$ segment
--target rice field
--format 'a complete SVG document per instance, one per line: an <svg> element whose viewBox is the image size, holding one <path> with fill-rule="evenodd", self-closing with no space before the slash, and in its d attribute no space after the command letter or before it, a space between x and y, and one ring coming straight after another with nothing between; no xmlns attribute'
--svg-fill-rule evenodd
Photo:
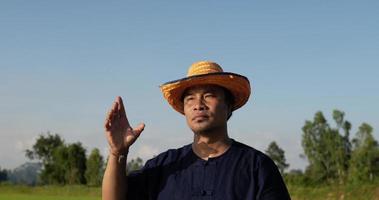
<svg viewBox="0 0 379 200"><path fill-rule="evenodd" d="M292 199L297 200L379 200L379 185L369 184L363 184L361 185L351 185L321 186L314 187L306 186L308 187L300 186L288 186L289 191L291 195Z"/></svg>
<svg viewBox="0 0 379 200"><path fill-rule="evenodd" d="M97 187L77 186L42 186L34 187L22 186L0 185L0 200L101 200L101 188Z"/></svg>
<svg viewBox="0 0 379 200"><path fill-rule="evenodd" d="M101 200L101 187L73 186L39 186L35 187L4 185L0 185L0 200ZM379 185L375 184L360 184L362 185L332 186L305 187L303 186L288 186L291 196L293 200L379 200Z"/></svg>

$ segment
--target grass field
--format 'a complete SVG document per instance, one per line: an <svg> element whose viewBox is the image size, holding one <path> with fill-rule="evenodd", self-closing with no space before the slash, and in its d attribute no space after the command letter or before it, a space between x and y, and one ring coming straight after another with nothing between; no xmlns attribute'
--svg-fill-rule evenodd
<svg viewBox="0 0 379 200"><path fill-rule="evenodd" d="M0 200L101 200L101 188L82 186L44 186L32 187L22 186L0 185ZM311 187L295 186L288 186L293 200L379 200L379 184L364 184L366 185L330 186Z"/></svg>
<svg viewBox="0 0 379 200"><path fill-rule="evenodd" d="M34 187L20 186L0 185L0 200L101 200L101 189L97 187L75 186L44 186Z"/></svg>
<svg viewBox="0 0 379 200"><path fill-rule="evenodd" d="M297 200L379 200L379 184L364 184L362 185L357 185L335 186L321 186L315 187L293 186L288 186L292 199Z"/></svg>

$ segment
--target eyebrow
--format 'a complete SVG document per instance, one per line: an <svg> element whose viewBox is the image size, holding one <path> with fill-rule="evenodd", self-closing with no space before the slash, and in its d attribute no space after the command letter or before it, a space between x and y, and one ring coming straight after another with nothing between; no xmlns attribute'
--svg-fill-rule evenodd
<svg viewBox="0 0 379 200"><path fill-rule="evenodd" d="M189 95L193 95L193 92L186 91L182 94L182 98L184 98L184 97Z"/></svg>

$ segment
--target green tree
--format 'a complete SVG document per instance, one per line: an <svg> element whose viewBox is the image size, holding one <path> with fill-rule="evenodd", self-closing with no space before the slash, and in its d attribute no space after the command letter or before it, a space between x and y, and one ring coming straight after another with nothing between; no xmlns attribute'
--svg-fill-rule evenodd
<svg viewBox="0 0 379 200"><path fill-rule="evenodd" d="M53 153L56 148L64 144L64 140L57 134L52 134L49 132L47 132L46 137L44 134L40 134L36 141L31 150L26 150L26 157L27 157L32 160L37 159L41 160L44 165L50 163L51 163Z"/></svg>
<svg viewBox="0 0 379 200"><path fill-rule="evenodd" d="M344 113L340 111L336 110L333 113L333 117L337 125L337 128L331 128L321 111L317 112L314 117L313 121L306 121L304 127L303 125L302 144L305 155L309 162L309 166L307 167L306 174L311 177L311 179L318 183L326 181L333 182L337 180L341 183L345 181L347 174L350 152L349 132L351 127L350 123L344 120ZM340 135L340 129L343 128L345 133L344 135Z"/></svg>
<svg viewBox="0 0 379 200"><path fill-rule="evenodd" d="M0 182L3 182L8 180L8 171L5 169L1 169L1 166L0 168Z"/></svg>
<svg viewBox="0 0 379 200"><path fill-rule="evenodd" d="M42 169L39 178L39 182L43 184L56 183L60 183L61 178L61 174L54 166L53 156L55 152L58 148L64 148L64 140L57 134L52 134L49 132L47 132L46 137L44 134L40 134L35 143L31 149L26 150L26 157L32 160L36 159L42 161Z"/></svg>
<svg viewBox="0 0 379 200"><path fill-rule="evenodd" d="M130 160L127 164L128 173L141 169L143 166L143 160L139 157L138 157L135 159Z"/></svg>
<svg viewBox="0 0 379 200"><path fill-rule="evenodd" d="M284 150L279 147L274 140L273 142L271 142L265 152L266 152L267 155L274 161L278 168L281 173L282 175L284 171L284 170L290 166L288 165L290 164L286 163L285 153Z"/></svg>
<svg viewBox="0 0 379 200"><path fill-rule="evenodd" d="M302 186L307 185L307 181L305 176L304 175L303 171L299 169L293 169L286 173L284 175L284 179L287 185L293 185L291 186L297 185Z"/></svg>
<svg viewBox="0 0 379 200"><path fill-rule="evenodd" d="M53 153L52 162L49 166L51 170L49 174L46 174L48 183L59 184L85 184L86 182L85 178L86 162L86 156L85 154L86 150L82 146L80 142L67 145L63 145L55 149Z"/></svg>
<svg viewBox="0 0 379 200"><path fill-rule="evenodd" d="M68 158L66 145L62 145L56 148L52 151L51 162L45 165L40 175L40 179L43 184L67 184L65 176L67 168L66 162Z"/></svg>
<svg viewBox="0 0 379 200"><path fill-rule="evenodd" d="M371 181L379 175L379 151L378 142L374 138L372 134L373 129L368 123L363 123L359 128L355 138L352 140L353 146L353 150L351 160L350 159L349 180L352 182L364 182Z"/></svg>
<svg viewBox="0 0 379 200"><path fill-rule="evenodd" d="M85 149L80 142L76 142L78 143L74 143L67 146L67 156L68 154L67 164L68 168L66 170L66 179L68 184L85 184L86 182L85 176L86 166L86 151Z"/></svg>
<svg viewBox="0 0 379 200"><path fill-rule="evenodd" d="M85 174L87 185L94 186L100 186L102 181L102 177L104 170L104 163L103 158L100 153L99 149L96 148L92 150L87 160L86 167L87 165L87 168Z"/></svg>
<svg viewBox="0 0 379 200"><path fill-rule="evenodd" d="M344 156L341 161L342 166L341 167L342 172L340 172L341 176L345 177L346 179L346 173L349 167L349 161L351 157L351 145L349 137L350 136L351 124L350 122L345 120L344 118L345 114L344 112L338 110L334 110L333 113L333 118L335 121L337 125L337 131L340 135L340 130L342 129L344 133L342 139L343 147L344 145L344 150L343 155L339 156Z"/></svg>
<svg viewBox="0 0 379 200"><path fill-rule="evenodd" d="M86 156L85 154L86 150L82 146L80 142L75 143L67 145L64 142L58 134L53 135L49 131L46 136L41 134L37 139L31 150L26 150L26 156L31 159L38 159L42 161L43 167L39 177L39 182L43 184L85 184L85 178L84 174L86 169Z"/></svg>

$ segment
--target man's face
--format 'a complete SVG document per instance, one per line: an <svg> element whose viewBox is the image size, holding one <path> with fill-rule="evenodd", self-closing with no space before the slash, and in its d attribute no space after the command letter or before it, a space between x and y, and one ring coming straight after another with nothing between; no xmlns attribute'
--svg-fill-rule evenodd
<svg viewBox="0 0 379 200"><path fill-rule="evenodd" d="M225 100L225 92L221 87L212 85L198 85L190 88L186 90L183 96L184 112L187 122L187 123L194 133L205 133L214 130L222 128L226 128L226 126L229 110L228 106Z"/></svg>

